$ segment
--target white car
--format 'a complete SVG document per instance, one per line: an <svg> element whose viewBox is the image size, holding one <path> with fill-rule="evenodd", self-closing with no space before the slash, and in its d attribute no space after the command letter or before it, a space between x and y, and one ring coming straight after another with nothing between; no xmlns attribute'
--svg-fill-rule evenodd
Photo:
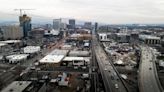
<svg viewBox="0 0 164 92"><path fill-rule="evenodd" d="M116 85L115 83L115 88L118 89L119 88L117 83Z"/></svg>

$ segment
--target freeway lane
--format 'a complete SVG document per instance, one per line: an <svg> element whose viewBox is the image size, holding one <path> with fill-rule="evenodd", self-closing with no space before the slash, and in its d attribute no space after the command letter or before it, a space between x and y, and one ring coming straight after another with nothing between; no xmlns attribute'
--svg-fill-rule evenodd
<svg viewBox="0 0 164 92"><path fill-rule="evenodd" d="M112 63L109 59L102 47L100 45L95 35L92 35L92 38L94 47L94 51L96 56L97 62L99 66L100 71L102 76L103 82L104 80L105 90L107 92L128 92L127 89L121 79L117 71Z"/></svg>
<svg viewBox="0 0 164 92"><path fill-rule="evenodd" d="M163 92L163 90L159 81L156 68L155 63L155 59L154 54L151 48L146 46L141 46L141 60L140 64L139 79L139 86L140 92Z"/></svg>

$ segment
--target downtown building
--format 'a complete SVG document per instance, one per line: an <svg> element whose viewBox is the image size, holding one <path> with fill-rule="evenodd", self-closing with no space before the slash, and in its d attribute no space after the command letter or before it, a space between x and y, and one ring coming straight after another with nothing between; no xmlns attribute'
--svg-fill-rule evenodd
<svg viewBox="0 0 164 92"><path fill-rule="evenodd" d="M69 27L67 28L71 29L75 29L76 27L75 19L69 19Z"/></svg>
<svg viewBox="0 0 164 92"><path fill-rule="evenodd" d="M17 25L10 25L8 26L2 26L1 29L3 35L2 35L4 40L13 39L21 39L23 36L23 31L22 27L21 27Z"/></svg>
<svg viewBox="0 0 164 92"><path fill-rule="evenodd" d="M60 19L53 19L53 29L56 30L61 30L61 28L62 20Z"/></svg>
<svg viewBox="0 0 164 92"><path fill-rule="evenodd" d="M32 26L31 21L31 17L30 17L25 14L24 15L19 17L20 25L23 29L23 31L24 37L28 37L29 33L30 30L31 32Z"/></svg>
<svg viewBox="0 0 164 92"><path fill-rule="evenodd" d="M90 22L85 22L84 24L84 28L89 29L91 30L92 28L92 23Z"/></svg>

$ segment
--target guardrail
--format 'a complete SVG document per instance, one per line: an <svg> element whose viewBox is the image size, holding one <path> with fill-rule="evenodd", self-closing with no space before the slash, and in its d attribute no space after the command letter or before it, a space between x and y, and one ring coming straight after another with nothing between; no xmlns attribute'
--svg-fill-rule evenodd
<svg viewBox="0 0 164 92"><path fill-rule="evenodd" d="M123 86L125 87L126 92L129 92L128 88L123 81L119 73L111 61L111 62L104 49L103 49L102 44L97 39L94 40L97 41L98 44L97 45L99 45L99 47L104 52L104 54L107 58L109 62L113 68L116 73L120 81L121 81L122 84L123 84ZM99 68L101 69L101 73L103 78L104 77L104 73L103 72L104 71L103 69L105 68L102 68L102 67ZM99 66L101 66L98 61ZM98 56L97 56L98 57ZM111 89L110 89L111 90ZM112 92L112 91L111 92Z"/></svg>
<svg viewBox="0 0 164 92"><path fill-rule="evenodd" d="M152 60L155 62L153 62L154 70L155 77L159 88L161 92L164 92L164 90L159 80L159 79L156 66L155 61L156 60ZM153 59L155 59L156 58L154 54L151 49L152 54L153 53Z"/></svg>

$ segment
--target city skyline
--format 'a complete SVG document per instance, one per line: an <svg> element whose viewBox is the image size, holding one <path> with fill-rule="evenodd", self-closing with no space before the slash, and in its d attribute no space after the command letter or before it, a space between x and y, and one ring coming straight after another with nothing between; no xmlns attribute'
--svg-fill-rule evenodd
<svg viewBox="0 0 164 92"><path fill-rule="evenodd" d="M124 0L124 2L121 0L114 0L116 1L110 0L100 0L102 1L96 0L86 0L88 1L80 0L49 0L48 2L45 0L27 0L29 1L17 0L12 1L6 0L1 0L0 11L1 12L3 12L11 14L17 14L18 16L19 12L18 11L14 11L14 9L24 8L37 9L30 11L26 11L27 14L41 16L51 18L51 19L56 18L74 18L80 20L84 20L95 21L103 23L117 24L132 23L149 23L147 24L156 23L164 23L164 5L163 7L164 1L162 0L156 0L158 1L152 0ZM1 19L3 16L1 17L0 15Z"/></svg>

